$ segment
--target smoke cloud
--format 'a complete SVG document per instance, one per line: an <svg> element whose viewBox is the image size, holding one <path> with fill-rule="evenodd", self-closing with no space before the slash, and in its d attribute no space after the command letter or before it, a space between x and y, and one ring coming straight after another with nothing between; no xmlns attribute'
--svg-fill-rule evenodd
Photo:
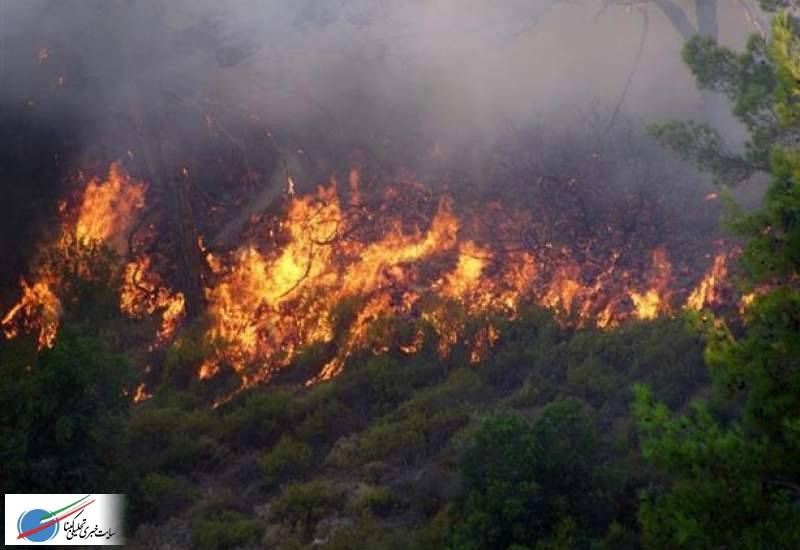
<svg viewBox="0 0 800 550"><path fill-rule="evenodd" d="M305 134L373 144L403 136L424 137L436 141L493 138L510 127L533 122L559 123L594 104L613 105L624 98L623 111L650 121L676 115L699 116L700 97L678 55L683 39L658 9L624 9L594 1L538 0L387 0L159 1L31 0L3 2L0 20L0 101L8 105L34 101L39 109L65 109L96 122L99 114L129 114L139 100L149 105L166 95L189 104L209 100L245 110L274 126ZM719 2L721 41L736 46L752 31L735 2ZM692 2L683 2L690 17Z"/></svg>

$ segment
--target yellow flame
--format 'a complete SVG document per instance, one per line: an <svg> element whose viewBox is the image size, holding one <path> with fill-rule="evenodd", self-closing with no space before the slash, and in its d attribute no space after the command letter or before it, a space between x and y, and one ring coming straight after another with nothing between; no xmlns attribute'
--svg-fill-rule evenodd
<svg viewBox="0 0 800 550"><path fill-rule="evenodd" d="M696 288L690 294L687 300L686 307L698 311L709 305L715 304L718 298L718 287L725 278L727 274L726 257L724 254L718 254L715 258L712 267Z"/></svg>

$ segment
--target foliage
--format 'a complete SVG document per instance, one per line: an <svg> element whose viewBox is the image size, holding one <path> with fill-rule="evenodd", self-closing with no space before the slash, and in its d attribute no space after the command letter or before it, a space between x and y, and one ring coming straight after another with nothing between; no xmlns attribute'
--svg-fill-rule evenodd
<svg viewBox="0 0 800 550"><path fill-rule="evenodd" d="M20 353L10 361L4 360L14 350L4 349L0 367L2 371L0 394L5 404L2 425L3 438L0 447L5 472L12 477L2 480L5 490L32 491L59 490L66 492L107 488L112 481L116 459L116 444L130 402L123 392L133 384L132 371L126 358L112 351L107 339L85 337L68 326L63 328L55 346L39 353Z"/></svg>
<svg viewBox="0 0 800 550"><path fill-rule="evenodd" d="M708 37L696 36L687 42L683 54L684 60L692 71L700 88L726 94L734 105L733 113L748 129L751 137L743 154L736 154L728 150L720 134L708 124L689 121L685 122L676 121L654 125L651 129L653 135L665 145L674 150L683 158L712 173L718 183L733 184L743 181L756 171L769 171L769 153L773 144L791 139L791 134L781 128L775 108L776 79L775 68L770 61L767 42L761 36L754 36L750 39L744 52L738 54L718 44Z"/></svg>
<svg viewBox="0 0 800 550"><path fill-rule="evenodd" d="M224 436L233 446L241 447L270 445L278 439L286 425L290 422L296 409L296 402L290 393L281 389L250 394L224 411L222 420Z"/></svg>
<svg viewBox="0 0 800 550"><path fill-rule="evenodd" d="M214 436L217 421L215 417L205 410L186 410L174 405L160 407L145 402L132 416L127 430L126 449L128 455L136 457L134 464L135 468L144 472L160 472L174 474L191 472L197 469L220 463L224 459L226 452L219 444Z"/></svg>
<svg viewBox="0 0 800 550"><path fill-rule="evenodd" d="M800 540L800 471L796 458L800 450L800 295L796 285L800 262L800 157L796 137L800 122L797 98L800 93L800 41L796 34L796 22L785 13L775 18L771 43L754 39L761 57L757 71L731 71L724 80L736 99L737 116L749 124L756 150L769 151L771 182L761 209L752 214L737 213L731 225L748 240L742 261L750 287L763 285L759 295L748 307L743 334L738 334L718 320L713 325L705 355L717 394L728 401L726 414L702 402L695 403L687 413L677 414L655 401L649 389L636 387L634 413L640 426L643 455L668 475L663 489L646 492L640 510L644 544L653 547L791 548ZM746 92L759 77L769 85L769 96L747 102ZM689 58L690 63L718 46L707 43ZM712 70L711 63L703 63L704 69ZM701 85L712 79L703 75Z"/></svg>
<svg viewBox="0 0 800 550"><path fill-rule="evenodd" d="M161 521L179 512L189 504L196 495L196 491L186 479L157 473L149 473L137 482L135 497L131 500L137 509L133 511L138 521Z"/></svg>
<svg viewBox="0 0 800 550"><path fill-rule="evenodd" d="M604 499L606 481L600 467L602 461L597 437L585 404L575 399L563 399L550 404L533 424L517 414L496 414L486 418L464 452L460 466L467 494L457 508L452 543L453 548L506 548L546 539L563 540L568 530L571 540L604 531L609 520Z"/></svg>
<svg viewBox="0 0 800 550"><path fill-rule="evenodd" d="M194 547L206 549L222 549L239 547L256 539L261 532L261 528L256 520L250 519L236 511L226 510L211 517L199 520L192 528L192 542Z"/></svg>
<svg viewBox="0 0 800 550"><path fill-rule="evenodd" d="M286 485L279 496L273 501L271 511L277 519L289 525L299 532L307 534L317 522L335 510L340 498L340 494L329 480L313 480L308 482Z"/></svg>
<svg viewBox="0 0 800 550"><path fill-rule="evenodd" d="M367 486L361 492L351 507L357 514L372 514L378 516L385 516L390 514L399 504L398 500L389 488L380 486Z"/></svg>
<svg viewBox="0 0 800 550"><path fill-rule="evenodd" d="M258 457L258 464L266 486L272 486L285 477L299 474L310 462L312 455L312 449L306 444L298 441L289 435L284 435L271 450Z"/></svg>

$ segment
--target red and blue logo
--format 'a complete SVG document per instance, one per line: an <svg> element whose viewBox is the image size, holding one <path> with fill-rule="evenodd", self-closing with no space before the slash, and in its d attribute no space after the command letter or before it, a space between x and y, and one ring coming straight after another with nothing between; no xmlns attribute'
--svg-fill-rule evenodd
<svg viewBox="0 0 800 550"><path fill-rule="evenodd" d="M45 542L51 540L58 534L59 528L59 522L92 504L96 500L91 500L87 501L91 495L87 495L82 498L53 512L38 508L23 512L19 517L17 523L18 534L17 539L25 539L31 542Z"/></svg>

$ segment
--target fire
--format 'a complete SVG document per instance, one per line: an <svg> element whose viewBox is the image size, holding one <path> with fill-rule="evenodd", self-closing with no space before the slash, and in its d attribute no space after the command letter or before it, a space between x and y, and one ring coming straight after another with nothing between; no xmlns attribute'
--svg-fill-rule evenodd
<svg viewBox="0 0 800 550"><path fill-rule="evenodd" d="M458 261L453 271L447 274L445 278L446 283L442 291L442 295L456 299L462 299L469 293L474 291L481 279L481 274L490 256L490 252L479 247L472 241L467 241L460 246Z"/></svg>
<svg viewBox="0 0 800 550"><path fill-rule="evenodd" d="M565 266L559 266L555 274L543 299L542 303L547 307L569 313L572 309L573 301L580 290L582 286L578 280L578 266L574 264L570 264Z"/></svg>
<svg viewBox="0 0 800 550"><path fill-rule="evenodd" d="M152 271L150 257L144 256L136 261L126 264L123 275L123 282L120 292L120 309L130 317L139 318L153 315L160 311L161 317L161 324L156 336L156 344L163 344L171 339L184 315L184 296L182 292L173 293L165 286L158 275Z"/></svg>
<svg viewBox="0 0 800 550"><path fill-rule="evenodd" d="M71 208L67 201L60 202L61 230L59 236L45 248L45 257L55 251L60 256L76 262L75 271L79 277L88 280L94 277L88 266L82 263L81 255L99 244L110 245L120 254L126 254L128 246L127 239L144 206L146 185L131 178L119 164L111 163L106 178L91 178L79 195L78 203ZM65 274L42 262L35 270L34 284L21 281L22 295L18 302L7 312L0 323L7 338L15 338L20 332L37 333L39 348L52 347L55 343L62 310L62 296L66 283L62 278ZM123 272L123 283L120 292L120 307L123 312L133 317L140 317L160 312L162 321L155 340L159 345L171 338L184 314L184 294L170 292L151 268L150 258L144 257L126 265Z"/></svg>
<svg viewBox="0 0 800 550"><path fill-rule="evenodd" d="M133 181L118 163L112 163L105 181L91 179L86 186L77 214L74 226L74 234L79 242L85 244L95 241L111 243L118 251L124 250L127 234L133 223L137 214L144 206L144 196L146 187L143 183Z"/></svg>
<svg viewBox="0 0 800 550"><path fill-rule="evenodd" d="M386 314L403 310L403 302L392 297L392 288L401 287L411 274L406 272L407 266L436 253L452 249L455 245L458 222L452 211L452 201L442 200L428 230L404 231L398 222L390 224L385 235L375 242L365 243L344 238L352 228L348 226L335 184L319 188L316 195L292 199L283 228L287 242L278 253L271 255L262 253L252 246L238 252L216 286L206 292L213 324L208 336L210 341L224 343L219 353L201 367L204 378L216 372L221 361L241 372L256 359L269 358L273 363L267 370L288 364L301 346L317 342L330 342L334 336L334 310L345 298L366 297L366 301L356 316L352 332L343 346L343 354L365 338L369 321ZM323 369L322 377L332 376L341 366L341 359L332 361ZM351 185L356 179L351 172Z"/></svg>
<svg viewBox="0 0 800 550"><path fill-rule="evenodd" d="M528 306L550 307L561 324L610 328L632 319L646 320L680 311L682 293L674 288L673 264L665 246L655 247L640 260L642 249L599 246L593 241L568 246L551 235L526 242L522 232L538 224L532 213L492 203L481 209L458 204L446 193L437 198L419 183L404 181L385 189L380 197L364 186L359 169L348 172L341 194L335 179L310 194L300 194L288 174L285 212L276 217L259 216L248 230L250 240L236 251L208 251L200 238L198 245L208 265L205 291L207 328L204 336L211 353L198 367L198 377L206 380L229 368L241 378L241 389L266 380L292 363L306 346L321 344L325 355L319 372L306 382L310 384L336 376L356 354L412 354L424 349L436 350L443 359L457 352L474 364L485 360L503 336L499 319L513 319ZM62 231L50 247L61 250L90 249L103 242L127 258L122 266L119 308L131 318L153 318L159 323L150 351L170 343L186 315L184 293L171 290L158 271L158 256L128 250L130 236L142 220L147 185L134 180L116 163L110 166L106 179L90 179L74 203L62 203ZM21 331L36 333L40 347L52 346L60 324L64 281L47 269L38 270L32 284L22 280L22 297L2 319L2 329L10 339ZM699 309L719 303L727 284L726 254L720 254L683 304L686 308ZM133 398L138 402L150 396L141 384ZM92 277L88 270L77 269L80 277ZM490 225L497 234L484 230Z"/></svg>
<svg viewBox="0 0 800 550"><path fill-rule="evenodd" d="M698 311L709 305L716 305L719 301L719 287L724 281L727 275L727 257L723 254L718 254L715 258L712 267L696 288L690 294L687 301L686 307Z"/></svg>
<svg viewBox="0 0 800 550"><path fill-rule="evenodd" d="M134 403L138 404L148 399L152 398L152 394L146 390L146 387L144 383L140 383L137 387L133 399Z"/></svg>
<svg viewBox="0 0 800 550"><path fill-rule="evenodd" d="M414 353L424 346L424 323L433 330L439 355L446 358L455 345L466 345L471 362L482 361L503 334L488 318L489 313L513 319L523 302L553 309L564 322L608 328L630 318L649 319L674 312L672 265L665 248L654 249L643 277L616 267L621 254L613 252L598 269L588 272L565 248L550 262L528 250L503 250L471 238L448 195L441 198L428 223L409 224L403 213L392 214L386 203L366 209L359 171L353 169L348 176L348 201L341 200L335 181L307 196L292 195L279 229L231 254L206 256L217 281L205 291L212 325L205 336L216 351L200 367L198 376L209 379L227 366L241 375L242 387L269 379L274 373L289 365L303 346L318 343L334 344L331 357L309 384L335 377L356 350L369 350L373 353ZM409 328L405 336L385 337L382 319L392 319ZM391 188L383 194L389 202L410 191ZM467 318L480 319L476 332L465 334Z"/></svg>
<svg viewBox="0 0 800 550"><path fill-rule="evenodd" d="M36 332L39 349L52 347L55 342L61 311L61 301L53 292L48 282L42 280L30 285L23 278L21 282L22 296L18 302L9 310L0 323L7 338L11 339L18 335L20 325L25 332Z"/></svg>
<svg viewBox="0 0 800 550"><path fill-rule="evenodd" d="M659 315L670 311L669 302L669 285L671 281L671 264L664 249L658 248L653 251L650 281L650 287L642 293L634 291L630 292L630 297L634 304L637 318L645 320L654 319Z"/></svg>

